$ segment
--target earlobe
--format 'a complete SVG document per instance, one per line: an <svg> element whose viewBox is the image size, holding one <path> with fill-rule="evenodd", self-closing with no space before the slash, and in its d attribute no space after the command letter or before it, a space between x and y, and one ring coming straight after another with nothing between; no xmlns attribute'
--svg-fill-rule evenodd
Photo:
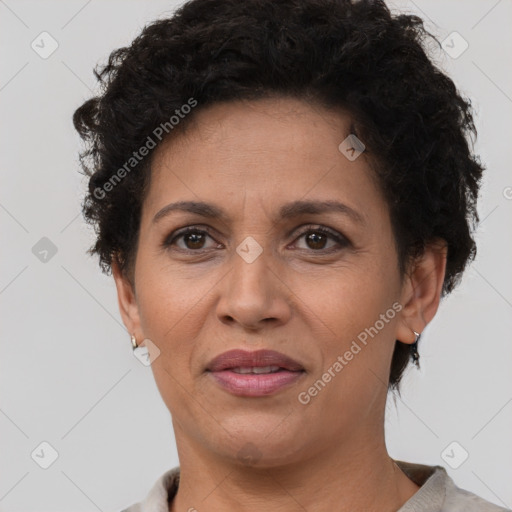
<svg viewBox="0 0 512 512"><path fill-rule="evenodd" d="M140 321L138 307L135 293L133 285L127 277L123 273L120 268L119 263L114 258L111 265L117 291L118 305L123 322L130 334L136 334L140 332Z"/></svg>
<svg viewBox="0 0 512 512"><path fill-rule="evenodd" d="M446 269L447 247L445 240L437 239L426 245L424 252L412 263L404 283L402 294L402 301L403 305L397 331L397 339L404 343L413 344L416 338L415 332L422 333L428 323L432 320L436 313L440 302Z"/></svg>

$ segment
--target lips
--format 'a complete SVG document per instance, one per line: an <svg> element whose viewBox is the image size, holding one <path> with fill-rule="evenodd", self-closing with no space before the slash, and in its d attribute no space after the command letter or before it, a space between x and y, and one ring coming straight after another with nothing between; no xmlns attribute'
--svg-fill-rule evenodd
<svg viewBox="0 0 512 512"><path fill-rule="evenodd" d="M216 372L231 369L261 369L267 367L276 367L290 371L303 371L304 369L298 362L287 356L278 352L270 350L260 350L251 352L242 350L232 350L221 354L213 359L207 366L207 371ZM257 370L253 373L265 373Z"/></svg>
<svg viewBox="0 0 512 512"><path fill-rule="evenodd" d="M260 397L271 395L290 387L305 375L305 368L293 359L278 352L269 350L262 350L251 352L240 350L231 350L220 355L213 359L206 368L206 372L211 376L216 384L232 395L246 397Z"/></svg>

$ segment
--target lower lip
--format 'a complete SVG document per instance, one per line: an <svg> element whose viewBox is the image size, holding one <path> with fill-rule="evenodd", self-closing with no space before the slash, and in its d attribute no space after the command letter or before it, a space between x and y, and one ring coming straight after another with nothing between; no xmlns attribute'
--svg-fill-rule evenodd
<svg viewBox="0 0 512 512"><path fill-rule="evenodd" d="M265 374L243 374L237 373L231 370L222 370L224 371L209 372L220 386L230 393L238 396L253 397L266 396L272 394L285 388L296 382L304 373L303 371L296 371L280 370L277 372Z"/></svg>

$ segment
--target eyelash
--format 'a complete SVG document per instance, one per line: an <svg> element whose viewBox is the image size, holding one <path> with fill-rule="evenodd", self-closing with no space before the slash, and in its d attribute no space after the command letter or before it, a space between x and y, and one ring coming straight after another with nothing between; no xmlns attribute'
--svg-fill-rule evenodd
<svg viewBox="0 0 512 512"><path fill-rule="evenodd" d="M338 251L351 245L351 242L344 236L325 227L313 225L308 225L305 230L298 234L296 240L311 233L320 233L329 237L338 243L339 247L332 247L328 249L317 249L319 250L310 249L309 252L328 254ZM162 248L169 250L176 240L189 234L209 235L213 240L213 236L208 228L199 229L199 228L191 226L174 232L166 238L162 244ZM180 251L197 254L209 250L207 249L185 249L179 248ZM303 251L308 249L299 249Z"/></svg>

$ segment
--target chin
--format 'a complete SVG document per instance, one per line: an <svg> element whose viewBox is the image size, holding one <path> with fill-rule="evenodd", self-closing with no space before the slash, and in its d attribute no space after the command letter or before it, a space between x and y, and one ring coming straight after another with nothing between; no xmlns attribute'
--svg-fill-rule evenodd
<svg viewBox="0 0 512 512"><path fill-rule="evenodd" d="M222 433L209 441L213 451L243 466L265 468L281 466L293 463L303 458L304 454L301 448L300 434L302 429L298 428L296 433L291 425L283 420L283 416L272 418L272 421L263 421L261 417L257 418L246 415L244 419L232 418L232 422L222 422ZM285 423L287 428L283 431L282 427Z"/></svg>

